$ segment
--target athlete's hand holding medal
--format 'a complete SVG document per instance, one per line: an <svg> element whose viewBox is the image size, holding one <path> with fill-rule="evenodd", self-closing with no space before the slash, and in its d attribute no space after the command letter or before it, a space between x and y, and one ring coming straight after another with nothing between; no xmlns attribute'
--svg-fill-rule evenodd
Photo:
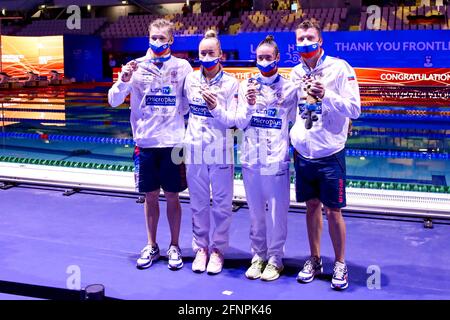
<svg viewBox="0 0 450 320"><path fill-rule="evenodd" d="M131 79L132 75L139 67L146 71L145 73L139 74L139 80L143 82L150 82L161 79L161 73L157 66L153 63L151 59L143 58L132 60L125 65L122 66L121 80L124 82L127 82Z"/></svg>
<svg viewBox="0 0 450 320"><path fill-rule="evenodd" d="M122 65L121 74L121 81L126 82L130 81L131 78L134 71L136 71L138 67L138 63L134 60L133 60L124 65Z"/></svg>
<svg viewBox="0 0 450 320"><path fill-rule="evenodd" d="M210 110L214 109L217 105L217 94L212 91L208 85L202 85L200 92L207 105L208 109Z"/></svg>
<svg viewBox="0 0 450 320"><path fill-rule="evenodd" d="M254 80L252 78L248 80L247 92L246 92L245 96L249 105L255 105L256 103L256 96L258 91L257 86Z"/></svg>
<svg viewBox="0 0 450 320"><path fill-rule="evenodd" d="M304 80L304 82L306 86L306 88L307 94L312 96L318 99L319 100L323 99L325 93L325 89L323 83L311 77L306 77L305 75Z"/></svg>
<svg viewBox="0 0 450 320"><path fill-rule="evenodd" d="M317 121L318 117L316 113L318 105L323 97L325 93L325 89L322 83L310 76L304 76L302 80L303 84L305 85L304 89L307 93L306 102L305 108L301 115L302 119L306 119L305 124L305 128L308 130L312 128L313 122Z"/></svg>

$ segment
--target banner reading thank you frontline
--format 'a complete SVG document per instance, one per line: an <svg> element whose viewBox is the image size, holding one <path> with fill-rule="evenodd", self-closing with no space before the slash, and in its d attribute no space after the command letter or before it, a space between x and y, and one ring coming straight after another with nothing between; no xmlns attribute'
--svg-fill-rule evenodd
<svg viewBox="0 0 450 320"><path fill-rule="evenodd" d="M401 30L399 31L347 31L323 32L324 48L327 55L341 57L350 63L353 67L370 68L450 68L450 30ZM279 46L281 56L280 67L291 67L297 64L300 56L296 50L295 32L257 32L255 33L242 33L235 35L220 35L222 49L227 52L229 59L248 60L254 60L256 56L256 49L260 41L264 39L267 34L272 34ZM144 53L148 48L148 37L140 37L136 38L114 39L108 40L112 50L118 52L126 52L140 54ZM173 52L198 52L198 45L202 36L177 36L172 47Z"/></svg>

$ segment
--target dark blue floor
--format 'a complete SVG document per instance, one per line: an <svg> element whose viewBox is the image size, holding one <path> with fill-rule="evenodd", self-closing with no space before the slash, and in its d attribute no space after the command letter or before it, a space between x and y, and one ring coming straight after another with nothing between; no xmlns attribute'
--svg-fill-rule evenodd
<svg viewBox="0 0 450 320"><path fill-rule="evenodd" d="M191 271L193 253L190 247L191 237L191 215L187 203L183 203L183 216L181 238L182 251L185 257L185 267L179 271L170 271L165 260L159 261L149 269L140 271L135 268L135 261L141 248L146 242L142 204L137 204L134 198L107 196L87 193L64 197L61 190L54 190L20 187L0 191L0 280L10 281L65 288L69 276L66 272L69 266L76 265L81 269L81 287L97 282L105 285L107 296L125 299L234 299L299 299L450 299L450 224L435 224L434 229L424 229L421 222L346 217L348 235L347 244L347 261L350 273L350 288L344 292L336 292L330 289L329 279L332 266L333 253L325 220L322 250L327 275L306 285L298 284L294 278L309 252L308 248L304 213L289 212L289 233L286 247L285 272L279 280L273 282L251 281L246 279L244 274L251 258L248 239L249 225L248 209L243 208L234 214L231 230L231 241L224 271L218 275L196 274ZM158 238L161 250L166 250L169 241L167 221L165 217L165 202L161 201L161 214ZM376 264L381 270L381 289L368 289L366 282L368 277L367 268ZM0 294L0 299L13 299L12 295ZM223 291L231 291L229 296Z"/></svg>

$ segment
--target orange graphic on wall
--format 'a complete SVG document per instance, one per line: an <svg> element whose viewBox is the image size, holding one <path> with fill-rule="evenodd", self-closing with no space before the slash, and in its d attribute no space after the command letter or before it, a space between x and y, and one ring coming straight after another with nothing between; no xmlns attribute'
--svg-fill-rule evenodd
<svg viewBox="0 0 450 320"><path fill-rule="evenodd" d="M63 36L24 37L20 36L1 36L2 52L2 71L13 77L21 78L26 77L28 71L32 71L41 76L49 76L50 70L55 70L64 75L64 59Z"/></svg>

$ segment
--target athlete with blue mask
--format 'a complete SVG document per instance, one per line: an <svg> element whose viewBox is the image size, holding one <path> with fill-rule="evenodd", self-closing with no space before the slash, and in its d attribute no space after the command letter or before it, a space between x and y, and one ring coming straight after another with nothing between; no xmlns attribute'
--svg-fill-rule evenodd
<svg viewBox="0 0 450 320"><path fill-rule="evenodd" d="M345 261L345 249L346 229L341 210L346 204L345 188L346 182L345 149L350 119L358 118L361 112L359 88L353 68L343 60L325 55L322 45L321 27L315 22L306 19L296 28L297 49L301 56L301 62L291 71L291 79L298 89L299 101L299 110L295 124L290 132L291 142L295 149L296 189L297 202L306 202L306 215L308 235L311 255L298 275L297 280L302 283L308 283L324 270L320 253L320 243L323 224L322 213L322 203L327 217L330 235L335 253L335 260L331 288L341 290L348 288L348 271ZM307 120L304 116L305 112L315 112L318 120L305 126Z"/></svg>
<svg viewBox="0 0 450 320"><path fill-rule="evenodd" d="M187 177L192 215L193 237L192 246L196 255L192 265L192 271L200 273L205 271L209 274L216 274L222 271L224 260L224 252L228 248L232 209L234 161L233 134L231 128L235 126L235 116L237 104L237 96L239 84L235 77L223 71L220 61L222 54L221 47L215 31L209 30L199 44L199 56L201 64L200 70L195 71L187 76L184 89L189 103L189 117L185 140L186 146L186 159ZM214 220L214 227L210 238L211 224L210 220ZM212 205L209 203L212 193Z"/></svg>
<svg viewBox="0 0 450 320"><path fill-rule="evenodd" d="M167 203L167 214L171 235L171 242L167 252L169 269L178 270L183 266L183 262L178 242L179 238L181 219L181 209L178 193L187 188L184 164L177 161L178 157L173 158L173 154L180 154L175 147L183 142L185 132L183 88L186 76L193 71L187 60L177 58L171 55L170 46L173 42L173 23L163 19L159 19L152 22L149 27L150 44L146 56L132 61L123 67L118 80L108 92L108 100L111 106L115 107L123 103L127 95L130 94L130 119L134 140L136 144L134 153L136 190L145 194L145 202L144 207L148 239L148 243L142 250L136 265L140 270L150 267L160 256L160 251L156 239L156 235L159 218L159 195L162 187Z"/></svg>
<svg viewBox="0 0 450 320"><path fill-rule="evenodd" d="M250 234L252 257L251 265L245 274L248 279L259 279L270 281L278 279L284 267L282 260L284 253L284 246L287 235L287 218L290 200L289 155L289 122L295 121L295 112L297 104L297 93L294 85L278 73L278 62L280 58L278 47L272 36L267 36L259 45L256 51L259 74L240 83L238 109L236 115L236 126L244 131L240 159L242 167L243 179L251 221L251 227Z"/></svg>

